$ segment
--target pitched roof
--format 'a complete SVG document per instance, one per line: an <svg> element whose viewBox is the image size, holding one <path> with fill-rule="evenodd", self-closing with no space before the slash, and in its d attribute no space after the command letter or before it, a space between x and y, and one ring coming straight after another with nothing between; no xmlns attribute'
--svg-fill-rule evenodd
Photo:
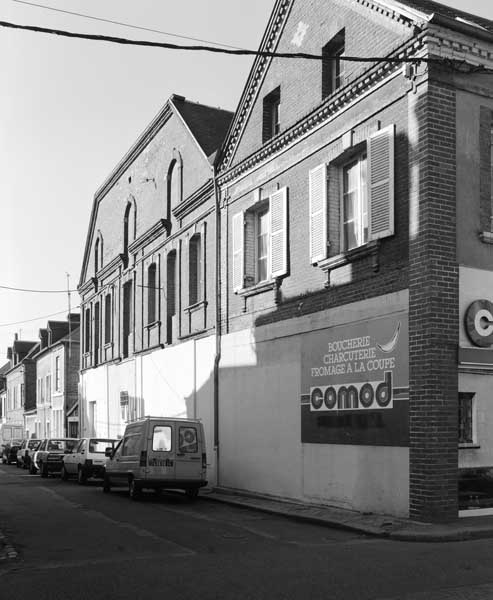
<svg viewBox="0 0 493 600"><path fill-rule="evenodd" d="M493 32L493 21L480 17L476 15L453 8L432 0L388 0L388 4L396 5L397 9L400 5L424 13L429 19L433 15L438 15L460 22L464 22L476 25L485 29L490 32ZM383 4L387 3L384 0Z"/></svg>
<svg viewBox="0 0 493 600"><path fill-rule="evenodd" d="M10 362L6 362L1 368L0 366L0 376L4 375L6 372L10 370L11 366Z"/></svg>
<svg viewBox="0 0 493 600"><path fill-rule="evenodd" d="M38 342L34 341L19 340L15 340L13 343L13 351L16 353L22 354L26 354L30 352L32 348L38 344Z"/></svg>
<svg viewBox="0 0 493 600"><path fill-rule="evenodd" d="M187 100L182 96L175 95L170 98L173 104L183 119L207 157L208 157L222 145L230 124L234 114L230 111L212 107Z"/></svg>

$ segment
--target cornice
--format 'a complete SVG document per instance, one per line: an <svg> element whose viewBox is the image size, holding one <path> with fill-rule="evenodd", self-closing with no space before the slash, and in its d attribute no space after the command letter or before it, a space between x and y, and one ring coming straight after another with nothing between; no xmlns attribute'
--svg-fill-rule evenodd
<svg viewBox="0 0 493 600"><path fill-rule="evenodd" d="M224 185L239 177L249 171L309 133L330 119L336 117L338 113L390 76L399 72L402 68L401 64L383 62L372 67L352 82L340 89L338 93L325 100L318 107L289 128L276 136L263 146L230 169L222 171L219 175L218 180L219 185ZM410 41L398 51L392 54L392 58L411 58L424 48L423 35Z"/></svg>
<svg viewBox="0 0 493 600"><path fill-rule="evenodd" d="M482 39L474 38L468 33L454 30L434 23L430 23L427 28L425 41L428 47L430 56L458 61L462 60L471 65L478 66L483 66L487 68L493 68L493 35L488 32L488 39Z"/></svg>
<svg viewBox="0 0 493 600"><path fill-rule="evenodd" d="M92 278L87 279L83 284L78 287L78 292L81 296L85 294L90 291L91 291L91 288L96 289L97 285L97 279L94 277L90 277Z"/></svg>
<svg viewBox="0 0 493 600"><path fill-rule="evenodd" d="M227 168L230 164L236 151L238 143L244 124L250 113L254 103L260 83L272 59L271 57L257 56L254 61L236 112L226 138L225 149L220 161ZM294 1L295 0L277 0L277 3L273 10L268 24L258 50L264 52L271 52L275 51L285 20Z"/></svg>
<svg viewBox="0 0 493 600"><path fill-rule="evenodd" d="M117 255L107 264L98 271L97 274L98 279L103 279L109 274L116 268L120 265L121 262L120 255Z"/></svg>
<svg viewBox="0 0 493 600"><path fill-rule="evenodd" d="M203 201L209 198L214 188L213 180L209 179L208 181L172 210L172 213L175 218L179 219L190 213L201 205Z"/></svg>
<svg viewBox="0 0 493 600"><path fill-rule="evenodd" d="M422 12L400 4L392 2L386 2L383 0L353 0L359 5L370 8L370 9L383 15L384 17L389 18L398 23L407 27L412 28L418 23L428 20L427 15Z"/></svg>
<svg viewBox="0 0 493 600"><path fill-rule="evenodd" d="M151 242L161 235L164 232L168 233L170 230L170 222L166 219L160 219L149 229L133 242L129 245L128 249L129 253L135 254L137 251L147 244Z"/></svg>

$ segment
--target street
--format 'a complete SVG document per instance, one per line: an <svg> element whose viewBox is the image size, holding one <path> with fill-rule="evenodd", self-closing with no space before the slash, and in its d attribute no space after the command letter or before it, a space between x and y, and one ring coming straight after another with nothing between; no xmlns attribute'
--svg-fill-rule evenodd
<svg viewBox="0 0 493 600"><path fill-rule="evenodd" d="M370 600L433 600L493 598L493 562L491 558L492 540L436 544L404 543L362 536L357 533L337 530L231 506L202 498L192 502L179 493L146 494L140 502L131 502L124 488L103 495L99 481L82 486L73 481L63 482L57 477L43 479L11 466L0 466L0 529L19 553L19 558L0 562L0 598L14 600L35 596L36 600L137 598L208 599L293 599Z"/></svg>

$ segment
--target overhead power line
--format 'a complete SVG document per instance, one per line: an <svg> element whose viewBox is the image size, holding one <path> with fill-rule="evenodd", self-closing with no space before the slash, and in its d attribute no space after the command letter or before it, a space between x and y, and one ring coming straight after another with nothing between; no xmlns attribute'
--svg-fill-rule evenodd
<svg viewBox="0 0 493 600"><path fill-rule="evenodd" d="M222 54L245 56L256 56L278 58L286 58L316 60L327 60L336 59L344 61L375 63L383 62L392 63L433 63L462 62L438 58L426 58L414 57L410 58L388 57L373 57L347 56L327 57L320 54L302 53L275 52L258 50L223 48L199 45L183 45L145 40L135 40L118 37L95 34L86 34L36 26L14 24L10 22L0 21L0 27L24 30L72 38L115 43L123 45L129 45L191 51L203 51Z"/></svg>
<svg viewBox="0 0 493 600"><path fill-rule="evenodd" d="M26 292L37 293L62 293L66 294L68 293L77 292L77 290L76 289L72 290L45 290L33 289L17 288L8 286L0 285L0 289L4 289L12 291Z"/></svg>
<svg viewBox="0 0 493 600"><path fill-rule="evenodd" d="M141 26L134 25L129 23L118 21L81 13L61 9L46 5L29 2L25 0L10 0L13 2L52 11L93 20L117 25L130 28L159 34L177 38L210 44L227 48L239 49L237 47L217 42L212 42L207 40L173 33Z"/></svg>
<svg viewBox="0 0 493 600"><path fill-rule="evenodd" d="M37 321L62 314L67 314L67 309L65 309L60 311L46 315L20 321L8 323L0 324L0 327L8 327L25 323ZM73 308L80 308L80 305L77 306Z"/></svg>

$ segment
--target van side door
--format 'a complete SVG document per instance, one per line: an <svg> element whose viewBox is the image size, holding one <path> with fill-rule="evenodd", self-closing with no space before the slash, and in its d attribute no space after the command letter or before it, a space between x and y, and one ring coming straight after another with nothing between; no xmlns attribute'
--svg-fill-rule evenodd
<svg viewBox="0 0 493 600"><path fill-rule="evenodd" d="M202 439L202 430L199 424L195 423L181 423L177 422L175 425L177 432L176 463L175 474L177 481L202 481L205 477L202 464L202 452L205 452L204 443Z"/></svg>
<svg viewBox="0 0 493 600"><path fill-rule="evenodd" d="M174 458L175 444L173 428L173 423L164 421L155 422L151 421L149 425L148 438L148 450L146 474L146 479L150 480L171 481L175 479L175 463Z"/></svg>

